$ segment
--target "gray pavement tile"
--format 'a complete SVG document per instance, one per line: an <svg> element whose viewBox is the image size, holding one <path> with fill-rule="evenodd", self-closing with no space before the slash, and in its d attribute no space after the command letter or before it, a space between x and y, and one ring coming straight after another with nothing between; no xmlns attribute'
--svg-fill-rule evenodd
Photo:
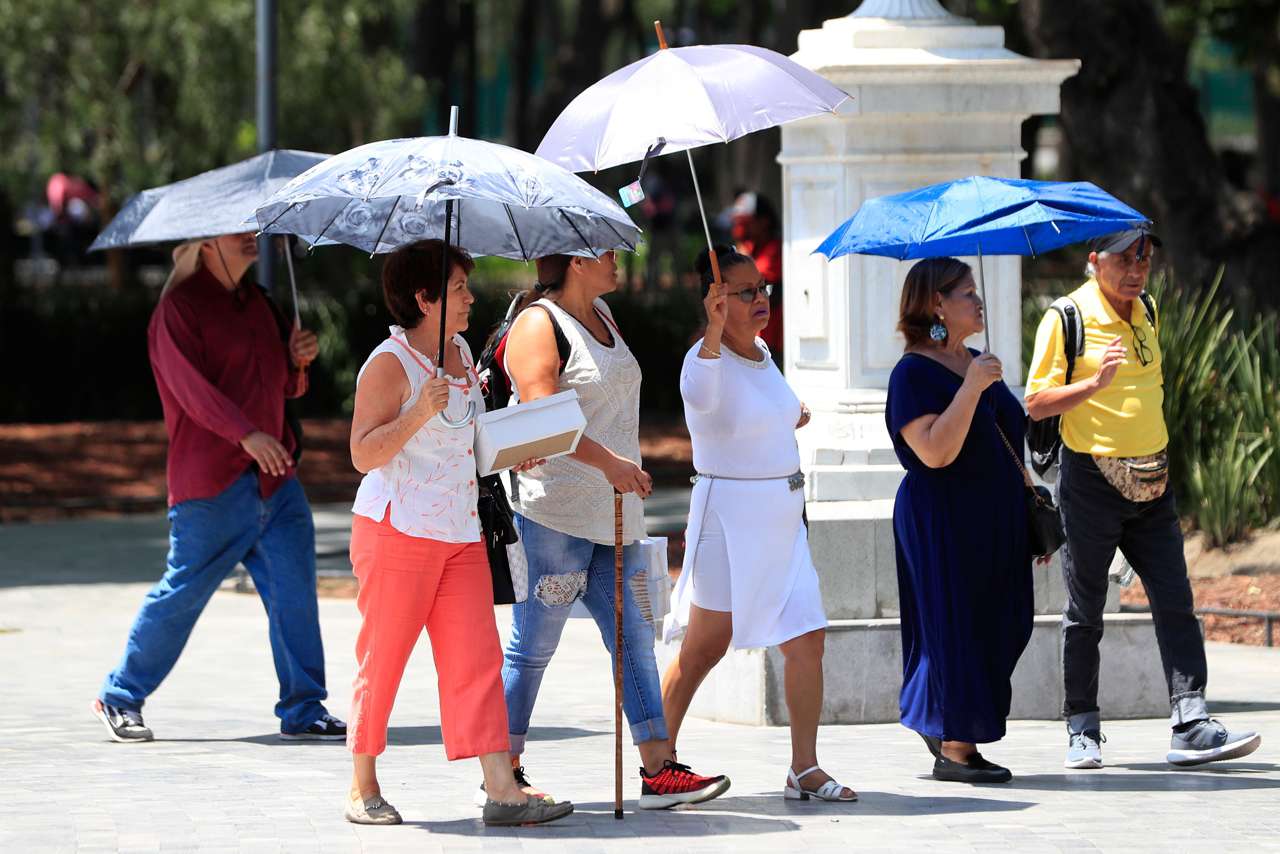
<svg viewBox="0 0 1280 854"><path fill-rule="evenodd" d="M627 820L612 820L611 676L593 624L572 619L545 680L525 760L540 785L579 804L575 817L549 827L503 831L485 829L468 801L480 776L476 761L446 762L439 741L439 708L428 640L424 637L407 670L392 723L392 745L379 764L384 790L409 821L400 828L357 828L341 819L351 760L341 745L291 745L278 742L272 709L276 691L262 608L256 597L218 592L201 619L178 666L144 710L161 740L149 745L113 745L87 710L88 701L117 657L146 582L18 585L0 579L0 622L23 630L0 636L0 659L20 694L0 715L0 728L23 733L23 748L0 747L0 765L18 785L0 803L0 851L142 850L380 852L421 851L643 852L762 851L988 851L1175 850L1193 838L1198 850L1214 853L1279 849L1280 755L1280 652L1209 646L1212 698L1234 703L1230 724L1264 732L1264 748L1244 762L1200 772L1174 772L1161 761L1169 739L1163 721L1109 721L1106 769L1081 774L1061 770L1062 728L1058 722L1013 721L1005 741L990 751L1019 775L1010 786L976 788L933 782L918 738L896 725L825 727L819 739L824 765L863 796L859 805L788 804L778 793L789 754L786 729L732 726L690 718L682 732L681 755L701 770L729 772L735 783L726 797L687 811L637 812L634 749L627 747ZM346 714L358 617L350 600L320 603L333 712ZM81 550L75 566L52 577L80 582L92 570L90 554ZM124 554L127 537L111 539L113 554ZM499 609L499 627L506 633L510 610Z"/></svg>

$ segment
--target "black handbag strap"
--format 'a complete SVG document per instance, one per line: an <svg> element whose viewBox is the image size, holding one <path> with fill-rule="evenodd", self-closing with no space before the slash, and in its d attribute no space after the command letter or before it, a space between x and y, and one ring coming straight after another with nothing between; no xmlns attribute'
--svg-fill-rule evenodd
<svg viewBox="0 0 1280 854"><path fill-rule="evenodd" d="M993 423L1002 441L1016 465L1022 474L1026 487L1034 492L1034 485L1023 461L1018 456L997 421L995 421L993 415Z"/></svg>

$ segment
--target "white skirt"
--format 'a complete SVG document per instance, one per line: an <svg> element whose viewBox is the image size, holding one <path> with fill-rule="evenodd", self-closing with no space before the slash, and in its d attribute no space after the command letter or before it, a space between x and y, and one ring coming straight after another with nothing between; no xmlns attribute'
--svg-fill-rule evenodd
<svg viewBox="0 0 1280 854"><path fill-rule="evenodd" d="M664 621L663 640L670 643L682 636L689 619L690 605L732 613L732 646L738 650L774 646L827 625L817 574L811 559L803 516L804 490L791 490L786 479L751 481L699 478L692 492L683 568L672 596L671 612Z"/></svg>

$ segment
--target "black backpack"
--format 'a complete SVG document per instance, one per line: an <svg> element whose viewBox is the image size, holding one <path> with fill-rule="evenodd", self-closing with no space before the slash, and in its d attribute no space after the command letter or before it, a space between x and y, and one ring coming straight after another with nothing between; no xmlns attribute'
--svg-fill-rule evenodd
<svg viewBox="0 0 1280 854"><path fill-rule="evenodd" d="M512 383L504 368L505 353L509 331L519 313L522 294L513 299L502 321L491 336L476 365L487 410L493 411L507 406L512 392ZM570 355L570 344L553 312L546 310L552 324L560 362L560 372L564 370Z"/></svg>
<svg viewBox="0 0 1280 854"><path fill-rule="evenodd" d="M1060 431L1061 415L1041 420L1029 420L1026 437L1033 469L1042 477L1057 461L1062 443ZM1071 384L1076 358L1084 352L1085 338L1078 307L1072 299L1064 296L1051 303L1050 310L1058 314L1063 328L1065 354L1067 363L1064 384ZM1147 292L1143 291L1140 296L1149 323L1156 328L1156 311L1154 301Z"/></svg>

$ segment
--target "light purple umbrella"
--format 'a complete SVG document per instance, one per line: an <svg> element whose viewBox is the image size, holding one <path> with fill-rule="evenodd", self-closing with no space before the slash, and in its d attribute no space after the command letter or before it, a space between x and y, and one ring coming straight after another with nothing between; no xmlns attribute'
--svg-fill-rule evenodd
<svg viewBox="0 0 1280 854"><path fill-rule="evenodd" d="M720 277L690 149L716 142L727 142L756 131L834 111L850 96L818 75L779 53L751 45L711 45L668 48L660 24L655 22L661 50L607 76L579 94L556 119L535 153L574 171L597 171L664 153L685 151L689 162L716 280Z"/></svg>

